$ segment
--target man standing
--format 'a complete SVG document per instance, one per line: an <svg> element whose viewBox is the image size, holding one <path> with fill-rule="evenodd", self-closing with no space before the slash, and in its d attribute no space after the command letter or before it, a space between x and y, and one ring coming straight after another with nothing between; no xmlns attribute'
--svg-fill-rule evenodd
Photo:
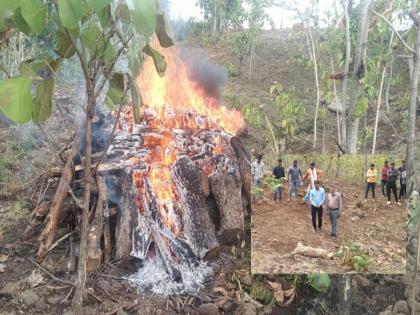
<svg viewBox="0 0 420 315"><path fill-rule="evenodd" d="M367 172L366 177L367 178L365 194L365 202L367 202L367 201L369 190L372 190L372 197L374 202L375 200L375 188L377 176L377 171L374 166L374 164L371 164L370 167Z"/></svg>
<svg viewBox="0 0 420 315"><path fill-rule="evenodd" d="M297 195L300 184L303 179L302 173L299 167L298 168L298 164L297 160L293 160L293 166L289 168L288 172L289 192L289 196L288 201L290 201L292 196L293 196L294 200Z"/></svg>
<svg viewBox="0 0 420 315"><path fill-rule="evenodd" d="M284 178L285 178L285 171L283 166L282 165L282 159L280 159L278 160L278 164L273 170L273 174L276 180L280 180ZM279 201L281 201L282 197L282 187L278 186L280 187L276 187L275 191L273 195L274 202Z"/></svg>
<svg viewBox="0 0 420 315"><path fill-rule="evenodd" d="M309 177L309 185L305 196L302 204L306 203L309 199L309 195L310 189L314 188L314 182L322 179L322 174L323 174L321 170L317 168L315 168L315 162L311 162L310 166L307 170L303 179L305 182Z"/></svg>
<svg viewBox="0 0 420 315"><path fill-rule="evenodd" d="M337 191L337 187L333 185L332 192L328 193L326 197L326 203L325 201L326 208L328 212L332 228L331 236L333 240L335 240L337 235L337 223L338 219L341 215L343 210L342 198L341 194Z"/></svg>
<svg viewBox="0 0 420 315"><path fill-rule="evenodd" d="M251 171L253 179L254 187L255 188L257 189L256 198L258 202L261 202L262 198L262 188L264 173L264 163L262 160L262 156L260 153L257 157L256 161L253 162Z"/></svg>
<svg viewBox="0 0 420 315"><path fill-rule="evenodd" d="M321 230L322 225L323 205L325 201L325 194L324 189L320 186L320 182L316 181L314 182L314 186L315 188L310 189L309 199L311 206L312 222L315 232ZM318 214L318 226L316 223L316 217Z"/></svg>
<svg viewBox="0 0 420 315"><path fill-rule="evenodd" d="M402 162L402 166L397 170L399 170L400 178L400 186L399 201L401 202L402 197L406 197L406 164L404 160Z"/></svg>
<svg viewBox="0 0 420 315"><path fill-rule="evenodd" d="M387 196L388 200L387 205L391 205L391 191L392 191L396 202L400 205L402 205L401 204L398 199L397 192L397 187L396 182L399 176L399 171L395 168L395 164L393 161L390 165L390 167L387 172L387 178L388 176L387 183Z"/></svg>
<svg viewBox="0 0 420 315"><path fill-rule="evenodd" d="M385 161L381 171L381 188L383 196L386 196L385 191L386 186L387 188L388 174L387 176L389 167L388 165L388 161Z"/></svg>

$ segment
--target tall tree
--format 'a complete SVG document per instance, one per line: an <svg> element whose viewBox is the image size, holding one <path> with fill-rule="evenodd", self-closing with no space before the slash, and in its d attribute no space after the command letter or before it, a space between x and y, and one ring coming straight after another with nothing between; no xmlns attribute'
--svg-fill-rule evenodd
<svg viewBox="0 0 420 315"><path fill-rule="evenodd" d="M407 187L409 193L416 188L416 189L420 189L416 176L416 157L415 153L416 149L416 118L417 102L420 66L420 17L417 8L417 1L413 0L409 15L416 29L416 37L414 50L413 54L414 64L410 82L410 98L408 112L408 120L407 143L406 151L407 173L408 183Z"/></svg>
<svg viewBox="0 0 420 315"><path fill-rule="evenodd" d="M348 152L352 154L357 153L357 143L359 127L359 116L355 117L356 107L360 91L361 81L363 79L367 44L367 38L370 18L372 11L372 0L366 0L361 2L360 5L358 27L353 70L350 82L351 88L349 92L348 107L346 106L347 102L344 102L344 108L347 107L346 114L346 148Z"/></svg>

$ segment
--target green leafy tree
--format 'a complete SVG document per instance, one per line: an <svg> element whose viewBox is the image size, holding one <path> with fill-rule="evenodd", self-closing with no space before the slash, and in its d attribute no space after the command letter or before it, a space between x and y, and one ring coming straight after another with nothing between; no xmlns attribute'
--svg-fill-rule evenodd
<svg viewBox="0 0 420 315"><path fill-rule="evenodd" d="M292 94L285 92L280 84L274 84L270 90L270 94L275 97L275 101L274 106L276 110L278 117L277 122L275 126L277 131L277 133L282 140L282 145L281 151L284 151L288 142L294 137L299 129L300 124L303 122L305 110L303 104L298 101L294 98Z"/></svg>
<svg viewBox="0 0 420 315"><path fill-rule="evenodd" d="M14 76L7 74L8 78L0 81L0 110L11 120L20 123L31 121L40 122L47 120L51 113L52 104L51 100L55 86L57 73L63 65L63 60L76 56L83 73L87 97L85 125L85 154L84 170L90 170L92 165L92 121L98 97L107 88L107 104L113 108L122 104L126 94L130 91L133 97L135 120L139 121L139 109L141 97L133 81L140 73L142 54L151 55L159 75L164 75L166 64L163 56L149 44L155 31L162 47L170 46L171 42L162 30L168 29L160 25L164 22L161 17L155 0L120 1L104 0L1 0L0 5L0 36L4 37L11 33L24 33L31 37L43 36L49 42L47 46L54 47L54 51L39 51L38 56L21 62L18 75ZM68 160L48 216L46 227L41 235L38 256L41 260L45 256L51 246L62 210L63 198L67 193L69 183L72 179L72 160L79 152L79 143L74 141L71 156ZM83 207L80 232L80 253L74 301L79 313L81 313L86 268L87 232L92 172L88 172L84 179ZM117 70L115 64L124 61L129 65L126 70Z"/></svg>

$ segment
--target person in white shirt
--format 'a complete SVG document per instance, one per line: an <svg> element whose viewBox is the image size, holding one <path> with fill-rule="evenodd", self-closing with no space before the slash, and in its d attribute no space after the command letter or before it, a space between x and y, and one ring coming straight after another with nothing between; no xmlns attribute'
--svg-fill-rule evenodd
<svg viewBox="0 0 420 315"><path fill-rule="evenodd" d="M265 169L264 168L264 163L262 160L262 155L258 155L256 160L252 164L252 176L253 180L254 188L260 190L256 193L256 198L259 203L262 199L262 191L260 191L261 188L262 189L264 173Z"/></svg>

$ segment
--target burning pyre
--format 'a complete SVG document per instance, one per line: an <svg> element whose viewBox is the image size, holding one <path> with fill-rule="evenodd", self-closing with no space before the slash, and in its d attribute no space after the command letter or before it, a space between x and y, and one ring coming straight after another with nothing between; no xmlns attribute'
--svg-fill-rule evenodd
<svg viewBox="0 0 420 315"><path fill-rule="evenodd" d="M189 280L185 270L200 269L204 271L203 262L218 257L221 242L231 243L241 238L244 230L244 210L249 201L248 180L249 165L239 138L235 136L244 126L244 120L239 112L230 110L220 105L216 97L207 94L204 88L191 78L189 67L171 49L164 52L168 67L165 77L161 77L156 73L152 60L146 60L142 74L138 79L144 102L141 124L134 124L132 107L127 106L122 110L118 123L118 132L107 152L107 160L99 170L99 176L103 177L109 202L104 209L106 219L115 223L115 237L111 238L115 245L114 258L123 259L130 255L163 267L169 279L181 283ZM112 212L109 208L118 209Z"/></svg>

